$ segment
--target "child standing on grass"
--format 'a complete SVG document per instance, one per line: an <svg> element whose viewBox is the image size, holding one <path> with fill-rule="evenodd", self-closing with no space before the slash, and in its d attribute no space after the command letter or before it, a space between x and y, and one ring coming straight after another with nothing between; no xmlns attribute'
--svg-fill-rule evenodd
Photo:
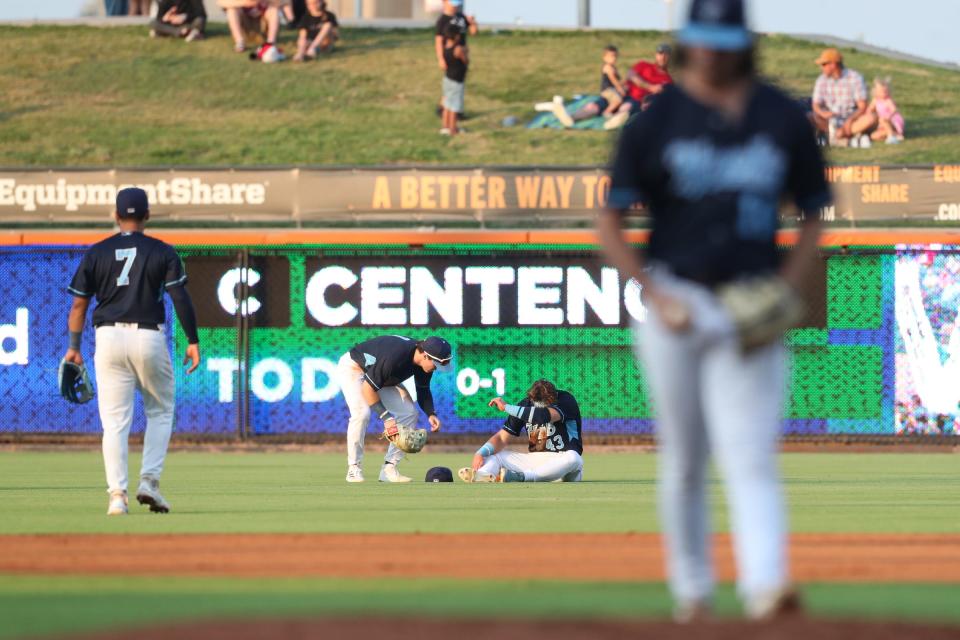
<svg viewBox="0 0 960 640"><path fill-rule="evenodd" d="M443 51L444 61L446 65L445 73L442 84L443 92L443 116L441 134L454 136L458 133L457 120L457 114L463 111L465 87L465 80L469 63L467 48L463 43L463 36L461 30L454 23L446 26L444 34Z"/></svg>
<svg viewBox="0 0 960 640"><path fill-rule="evenodd" d="M878 120L877 129L871 134L871 138L876 141L883 140L890 144L895 144L901 142L904 136L905 122L903 118L891 96L890 78L877 78L874 83L872 94L872 100L866 113L875 113Z"/></svg>

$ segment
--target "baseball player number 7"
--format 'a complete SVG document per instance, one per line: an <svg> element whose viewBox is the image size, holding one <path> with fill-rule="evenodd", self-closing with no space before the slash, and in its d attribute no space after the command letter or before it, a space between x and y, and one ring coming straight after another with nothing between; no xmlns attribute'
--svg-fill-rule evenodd
<svg viewBox="0 0 960 640"><path fill-rule="evenodd" d="M125 286L129 285L129 274L133 265L137 252L137 248L131 248L127 249L115 249L116 261L125 261L120 274L117 279L117 286Z"/></svg>

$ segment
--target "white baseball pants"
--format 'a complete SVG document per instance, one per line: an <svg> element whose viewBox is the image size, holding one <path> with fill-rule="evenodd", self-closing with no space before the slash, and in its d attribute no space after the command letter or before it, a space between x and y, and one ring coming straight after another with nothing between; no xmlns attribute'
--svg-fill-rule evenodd
<svg viewBox="0 0 960 640"><path fill-rule="evenodd" d="M139 329L134 325L124 324L119 326L109 326L96 329L95 363L99 412L103 428L102 447L108 491L126 491L128 487L128 439L133 417L136 390L141 391L147 422L144 441L141 476L147 475L160 479L173 426L175 404L173 371L164 331Z"/></svg>
<svg viewBox="0 0 960 640"><path fill-rule="evenodd" d="M786 515L776 459L785 387L786 361L785 348L779 341L745 356L740 353L731 319L714 294L706 287L662 273L655 275L657 284L667 293L684 302L691 312L692 328L681 334L667 329L653 311L647 315L647 322L634 328L637 353L642 361L657 416L659 509L665 544L670 588L676 601L683 602L710 599L714 586L710 541L710 526L705 484L711 448L724 478L732 530L740 596L748 601L788 584Z"/></svg>
<svg viewBox="0 0 960 640"><path fill-rule="evenodd" d="M362 465L365 435L371 416L370 406L363 397L361 389L364 382L364 373L347 352L338 361L337 375L338 381L350 414L347 427L347 457L349 465ZM401 392L400 387L383 387L378 393L383 404L395 417L399 425L415 427L418 419L418 409L406 391ZM390 442L384 459L385 463L397 463L404 458L404 452Z"/></svg>
<svg viewBox="0 0 960 640"><path fill-rule="evenodd" d="M479 471L486 474L495 475L499 474L501 468L524 473L526 482L580 481L582 477L583 461L581 455L574 450L559 452L529 452L525 453L506 451L502 451L486 458Z"/></svg>

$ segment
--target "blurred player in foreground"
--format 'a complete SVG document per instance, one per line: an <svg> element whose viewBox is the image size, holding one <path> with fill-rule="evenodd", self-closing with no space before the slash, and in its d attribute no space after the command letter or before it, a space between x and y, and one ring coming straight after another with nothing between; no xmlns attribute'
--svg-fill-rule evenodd
<svg viewBox="0 0 960 640"><path fill-rule="evenodd" d="M459 476L464 482L527 482L578 481L582 478L582 422L578 403L570 393L560 390L550 381L542 379L534 382L524 398L516 405L507 404L499 397L492 399L488 405L508 414L504 426L479 449L474 456L471 467L460 469ZM529 453L503 451L511 438L519 436L524 428L528 433Z"/></svg>
<svg viewBox="0 0 960 640"><path fill-rule="evenodd" d="M135 390L141 391L147 420L137 500L154 512L167 513L171 507L159 490L159 483L172 430L175 404L173 371L164 328L165 321L164 292L170 295L188 342L184 364L191 363L187 373L192 373L200 363L196 319L191 299L185 287L187 279L182 262L172 246L142 233L150 214L147 196L142 189L131 188L118 191L115 217L121 232L89 247L67 290L75 297L69 316L70 345L63 359L81 366L80 341L90 300L94 295L98 302L93 314L93 324L96 329L95 371L99 395L98 408L104 432L102 446L109 495L108 515L125 515L128 511L127 484L128 439L133 417Z"/></svg>
<svg viewBox="0 0 960 640"><path fill-rule="evenodd" d="M339 383L350 414L347 429L348 469L345 480L350 483L364 482L362 466L365 436L372 412L383 421L385 434L413 430L417 422L418 414L409 393L401 384L409 378L414 378L418 404L427 416L432 432L438 431L443 425L435 412L430 384L433 373L437 368L446 369L452 358L451 345L442 338L433 335L420 342L397 334L377 337L358 344L340 357L337 373ZM404 450L391 438L379 477L380 482L403 483L410 482L410 478L399 473L398 465L404 456ZM419 446L422 447L426 434L422 432Z"/></svg>
<svg viewBox="0 0 960 640"><path fill-rule="evenodd" d="M725 479L738 573L738 590L749 618L766 619L798 609L787 566L787 522L776 457L785 386L786 354L781 332L799 317L797 296L816 258L820 208L831 202L822 160L806 117L788 96L757 78L753 37L747 28L742 0L693 0L688 24L678 33L680 86L666 87L654 103L624 128L615 156L608 209L598 218L598 234L608 258L626 277L638 280L649 315L635 331L636 350L643 363L657 415L659 500L669 579L678 622L709 616L714 587L705 483L711 450ZM782 265L775 240L780 202L789 195L803 217L795 246ZM635 202L647 205L652 226L647 252L638 252L625 238L622 219Z"/></svg>

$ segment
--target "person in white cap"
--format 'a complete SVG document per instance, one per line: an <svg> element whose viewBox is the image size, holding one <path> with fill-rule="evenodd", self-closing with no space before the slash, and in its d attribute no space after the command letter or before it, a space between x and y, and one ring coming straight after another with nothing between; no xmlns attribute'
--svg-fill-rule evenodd
<svg viewBox="0 0 960 640"><path fill-rule="evenodd" d="M709 616L715 583L711 554L706 482L711 451L725 480L738 577L738 590L749 618L768 619L800 608L788 572L786 508L778 472L777 452L786 382L786 350L777 329L747 350L742 326L726 292L758 280L775 285L792 302L805 283L816 258L820 208L832 201L821 155L803 109L785 93L757 78L753 38L746 26L743 0L693 0L689 20L678 36L678 85L668 85L651 105L627 124L616 149L608 207L598 218L598 234L609 260L642 287L644 302L651 312L635 330L635 347L644 368L656 413L659 506L669 581L678 622ZM794 250L783 261L776 240L781 201L790 199L802 218ZM628 243L622 219L636 203L644 203L652 220L649 245L642 253Z"/></svg>

